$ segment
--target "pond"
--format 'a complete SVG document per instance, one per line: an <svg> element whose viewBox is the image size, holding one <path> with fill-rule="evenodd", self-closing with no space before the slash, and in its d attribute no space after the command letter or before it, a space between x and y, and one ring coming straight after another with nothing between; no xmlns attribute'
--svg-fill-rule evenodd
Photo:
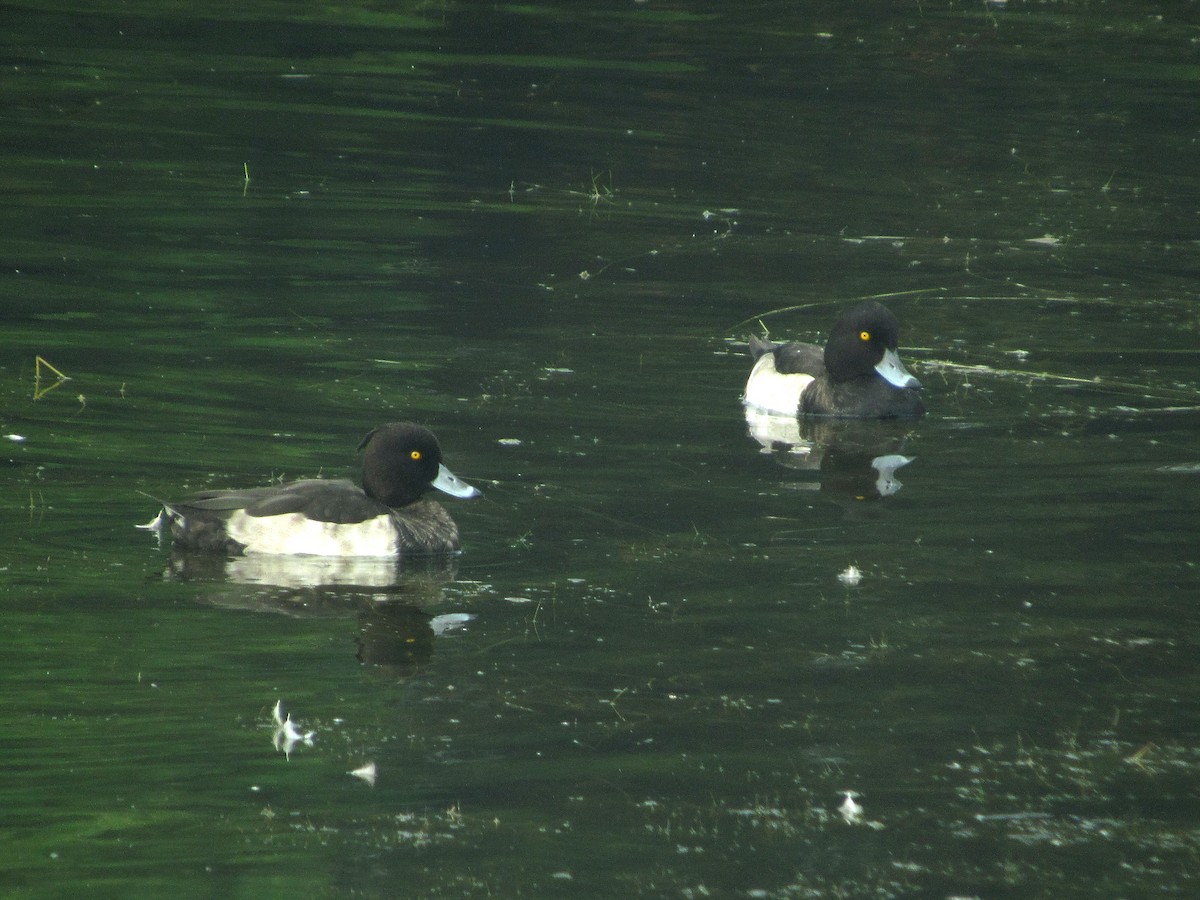
<svg viewBox="0 0 1200 900"><path fill-rule="evenodd" d="M391 896L1098 897L1194 895L1200 839L1197 569L1200 399L1194 24L1155 4L925 2L877 5L749 3L241 5L231 12L135 1L102 11L28 1L5 8L0 425L4 454L0 748L1 886L9 896ZM354 477L365 432L397 419L429 424L455 473L484 490L482 500L445 500L464 537L460 556L395 563L186 557L142 530L163 497L298 477ZM866 297L884 301L901 319L901 357L924 383L925 418L898 425L747 421L748 335L822 342L841 310Z"/></svg>

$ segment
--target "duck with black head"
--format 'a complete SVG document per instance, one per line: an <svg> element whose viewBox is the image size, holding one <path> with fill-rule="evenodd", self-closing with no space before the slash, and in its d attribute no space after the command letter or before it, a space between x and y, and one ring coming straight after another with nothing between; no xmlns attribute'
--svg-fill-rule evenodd
<svg viewBox="0 0 1200 900"><path fill-rule="evenodd" d="M162 513L147 528L168 526L178 549L229 554L306 554L328 556L391 556L451 552L460 548L458 527L443 507L424 496L434 488L459 499L479 496L481 492L455 476L444 464L440 445L431 430L410 422L384 424L370 431L359 445L363 458L361 487L346 479L307 479L260 488L203 491L182 502L165 502Z"/></svg>
<svg viewBox="0 0 1200 900"><path fill-rule="evenodd" d="M744 392L745 406L776 415L809 415L857 419L918 418L925 409L919 395L921 384L905 367L898 357L899 321L891 311L876 301L865 301L845 311L835 324L824 348L808 343L778 343L752 336L749 349L755 361Z"/></svg>

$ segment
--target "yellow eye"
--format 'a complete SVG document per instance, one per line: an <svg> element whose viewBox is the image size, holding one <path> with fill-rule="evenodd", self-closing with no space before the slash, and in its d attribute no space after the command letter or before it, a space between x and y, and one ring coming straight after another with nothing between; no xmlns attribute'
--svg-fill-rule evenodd
<svg viewBox="0 0 1200 900"><path fill-rule="evenodd" d="M410 458L415 461L419 461L422 457L422 453L418 450L412 450L410 453Z"/></svg>
<svg viewBox="0 0 1200 900"><path fill-rule="evenodd" d="M872 340L871 339L871 334L868 330L864 330L860 332L860 339L865 342Z"/></svg>

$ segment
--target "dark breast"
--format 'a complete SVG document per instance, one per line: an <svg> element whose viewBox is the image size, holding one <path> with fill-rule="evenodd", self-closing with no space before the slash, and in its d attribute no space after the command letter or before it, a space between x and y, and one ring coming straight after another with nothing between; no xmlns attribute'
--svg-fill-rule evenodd
<svg viewBox="0 0 1200 900"><path fill-rule="evenodd" d="M817 379L802 393L800 410L802 414L833 416L847 418L915 418L923 415L924 407L917 390L895 388L876 375L842 382L834 382L826 376Z"/></svg>

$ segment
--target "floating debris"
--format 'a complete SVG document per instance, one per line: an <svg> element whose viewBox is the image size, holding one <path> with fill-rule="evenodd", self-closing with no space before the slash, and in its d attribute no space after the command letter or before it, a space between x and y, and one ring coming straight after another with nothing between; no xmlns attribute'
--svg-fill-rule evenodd
<svg viewBox="0 0 1200 900"><path fill-rule="evenodd" d="M377 777L377 768L376 763L372 761L346 773L352 776L361 779L373 787L375 786Z"/></svg>
<svg viewBox="0 0 1200 900"><path fill-rule="evenodd" d="M272 741L276 750L284 752L285 756L289 758L297 743L301 743L312 747L315 731L306 732L299 728L292 719L290 713L284 718L282 710L282 700L278 700L273 710L273 719L275 726Z"/></svg>
<svg viewBox="0 0 1200 900"><path fill-rule="evenodd" d="M161 534L165 526L167 521L165 513L165 509L161 509L154 519L143 525L135 525L135 529L151 531Z"/></svg>
<svg viewBox="0 0 1200 900"><path fill-rule="evenodd" d="M1185 464L1180 464L1162 467L1160 467L1155 471L1170 473L1179 473L1190 474L1200 472L1200 463L1189 463Z"/></svg>
<svg viewBox="0 0 1200 900"><path fill-rule="evenodd" d="M848 586L856 586L862 581L863 575L860 569L855 565L850 565L836 577L839 581Z"/></svg>
<svg viewBox="0 0 1200 900"><path fill-rule="evenodd" d="M871 465L878 473L875 485L877 491L881 497L891 496L898 492L903 485L895 475L896 470L911 463L914 458L896 454L890 454L877 457L872 460Z"/></svg>
<svg viewBox="0 0 1200 900"><path fill-rule="evenodd" d="M456 631L464 630L468 623L474 619L475 615L467 613L452 613L435 616L430 620L430 626L436 636Z"/></svg>
<svg viewBox="0 0 1200 900"><path fill-rule="evenodd" d="M35 358L35 378L33 400L37 401L53 390L61 386L71 379L38 354ZM53 373L57 380L45 388L42 387L43 369Z"/></svg>
<svg viewBox="0 0 1200 900"><path fill-rule="evenodd" d="M1049 819L1053 817L1051 813L1045 812L1028 811L1024 812L992 814L975 814L975 820L981 822L1003 822L1033 820Z"/></svg>
<svg viewBox="0 0 1200 900"><path fill-rule="evenodd" d="M847 790L844 794L844 799L838 810L845 822L852 825L861 824L863 819L864 811L863 807L855 799L855 793Z"/></svg>
<svg viewBox="0 0 1200 900"><path fill-rule="evenodd" d="M168 523L169 519L165 507L162 507L154 519L143 525L134 525L136 529L149 531L154 533L159 548L161 549L163 545L163 536L168 527Z"/></svg>

